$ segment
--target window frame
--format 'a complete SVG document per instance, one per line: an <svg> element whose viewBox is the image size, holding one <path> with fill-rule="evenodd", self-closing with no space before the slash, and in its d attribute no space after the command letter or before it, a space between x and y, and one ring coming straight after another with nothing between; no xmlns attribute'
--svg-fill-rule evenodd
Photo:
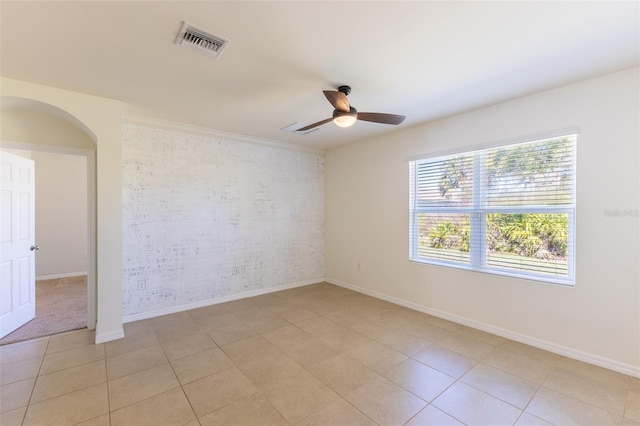
<svg viewBox="0 0 640 426"><path fill-rule="evenodd" d="M413 262L506 276L571 287L575 287L575 257L576 203L577 153L578 133L577 129L566 129L562 131L489 144L471 149L464 149L442 153L435 153L409 159L409 260ZM571 138L571 165L573 173L571 177L571 204L543 205L490 206L485 202L486 186L480 177L484 175L486 152L492 149L510 147L562 138ZM487 265L487 229L486 225L488 214L525 214L529 213L548 214L567 214L567 277L528 271L521 271ZM423 163L443 161L449 158L453 158L470 154L473 158L473 203L469 206L418 206L416 202L419 187L417 183L418 165ZM428 258L418 255L419 237L418 215L423 213L438 214L468 214L470 226L469 233L469 263L443 259Z"/></svg>

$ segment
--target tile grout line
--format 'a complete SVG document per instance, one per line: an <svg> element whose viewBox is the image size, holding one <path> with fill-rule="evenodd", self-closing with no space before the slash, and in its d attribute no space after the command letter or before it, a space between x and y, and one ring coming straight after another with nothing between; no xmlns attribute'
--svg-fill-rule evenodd
<svg viewBox="0 0 640 426"><path fill-rule="evenodd" d="M40 377L40 372L46 356L49 345L51 340L51 336L47 336L47 343L41 360L40 365L36 374L33 386L30 393L22 420L21 424L23 424L26 420L29 409L31 405L31 400L32 400L36 385Z"/></svg>
<svg viewBox="0 0 640 426"><path fill-rule="evenodd" d="M527 409L538 394L540 390L544 388L544 383L556 367L554 362L551 368L546 373L544 378L537 384L537 388L535 392L530 399L526 405L523 410L523 415L525 412L528 414L541 419L550 423L552 423L551 419L546 419L538 416L538 415L528 412ZM521 355L526 356L527 355Z"/></svg>
<svg viewBox="0 0 640 426"><path fill-rule="evenodd" d="M190 316L194 321L199 331L203 333L214 343L215 347L221 351L229 361L232 366L215 373L203 377L188 383L193 383L206 377L209 377L218 373L224 371L234 368L240 372L258 391L254 393L260 393L263 398L281 415L285 422L289 423L283 415L271 403L262 393L260 389L241 371L236 363L229 357L221 346L204 330L202 326L195 321L191 315ZM198 423L201 424L200 419L192 405L191 401L186 394L182 383L178 379L181 389L191 408ZM202 416L203 417L207 416L232 404L237 401L232 401ZM174 374L177 376L174 369ZM173 365L171 365L171 366L173 370ZM242 323L243 321L239 319ZM231 342L227 344L234 343Z"/></svg>
<svg viewBox="0 0 640 426"><path fill-rule="evenodd" d="M172 363L168 358L166 352L160 343L159 343L167 361L177 381L182 394L188 403L191 410L198 424L200 424L199 418L196 413L191 401L188 397L184 389L184 387L178 376ZM198 330L204 332L198 324L194 321L194 322L198 328ZM207 335L213 342L213 340L209 335L205 333L206 337ZM153 331L152 325L151 328L155 336L155 331ZM219 348L215 342L216 348ZM193 319L190 314L189 317ZM156 338L157 340L157 335Z"/></svg>
<svg viewBox="0 0 640 426"><path fill-rule="evenodd" d="M106 383L107 397L107 404L109 421L109 425L113 424L112 423L112 415L111 404L110 391L109 384L108 369L107 362L106 345L103 345L104 356L105 370Z"/></svg>
<svg viewBox="0 0 640 426"><path fill-rule="evenodd" d="M536 396L541 389L545 389L554 392L556 392L564 396L575 400L590 406L591 407L619 417L623 420L625 419L624 415L626 411L626 400L623 409L623 414L621 415L617 413L608 410L608 409L597 406L590 402L573 395L571 395L562 391L547 387L543 383L548 379L552 372L556 371L556 369L562 370L562 368L554 364L553 368L549 372L545 378L543 382L541 382L540 387L536 392ZM573 372L569 370L564 370L572 375L596 381L602 383L607 384L618 387L617 386L579 373ZM626 398L628 398L628 394L629 390L627 390Z"/></svg>

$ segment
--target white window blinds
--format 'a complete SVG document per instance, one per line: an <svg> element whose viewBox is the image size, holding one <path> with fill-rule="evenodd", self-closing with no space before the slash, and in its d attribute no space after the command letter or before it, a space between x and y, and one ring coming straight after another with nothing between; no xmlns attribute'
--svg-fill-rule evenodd
<svg viewBox="0 0 640 426"><path fill-rule="evenodd" d="M410 162L410 260L439 264L525 277L572 285L574 281L574 270L575 162L576 134L553 138L503 146L442 157L428 158Z"/></svg>

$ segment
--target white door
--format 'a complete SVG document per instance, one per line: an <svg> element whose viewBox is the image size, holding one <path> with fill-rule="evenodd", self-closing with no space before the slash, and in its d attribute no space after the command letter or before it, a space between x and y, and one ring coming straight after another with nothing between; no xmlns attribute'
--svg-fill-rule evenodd
<svg viewBox="0 0 640 426"><path fill-rule="evenodd" d="M35 252L36 248L34 239L35 213L34 161L4 152L0 152L0 265L0 339L34 318L35 314Z"/></svg>

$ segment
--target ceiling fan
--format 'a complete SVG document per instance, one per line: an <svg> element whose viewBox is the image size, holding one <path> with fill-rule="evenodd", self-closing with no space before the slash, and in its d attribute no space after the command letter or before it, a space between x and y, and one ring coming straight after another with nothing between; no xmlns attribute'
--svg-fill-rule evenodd
<svg viewBox="0 0 640 426"><path fill-rule="evenodd" d="M303 127L296 130L299 132L307 131L331 121L340 127L348 127L354 124L356 120L367 121L377 123L397 125L403 122L406 117L401 115L381 113L363 112L359 112L348 103L347 96L351 91L351 87L346 85L338 87L338 91L330 90L323 91L324 95L334 108L332 117Z"/></svg>

